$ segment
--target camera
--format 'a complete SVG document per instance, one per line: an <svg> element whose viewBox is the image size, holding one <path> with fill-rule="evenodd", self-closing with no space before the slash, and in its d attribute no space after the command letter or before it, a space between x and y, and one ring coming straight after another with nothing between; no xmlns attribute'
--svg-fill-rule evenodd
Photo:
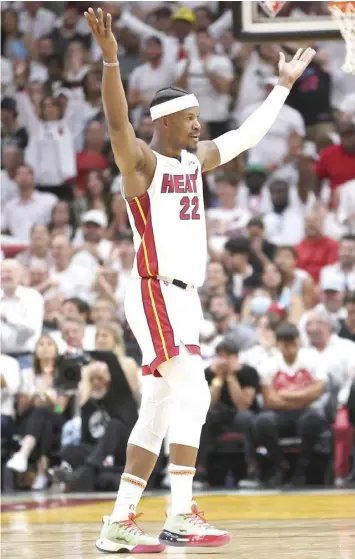
<svg viewBox="0 0 355 559"><path fill-rule="evenodd" d="M54 383L56 388L66 391L76 390L81 379L81 370L83 366L88 365L91 361L90 355L81 354L79 355L62 355L57 357L55 369L55 378Z"/></svg>

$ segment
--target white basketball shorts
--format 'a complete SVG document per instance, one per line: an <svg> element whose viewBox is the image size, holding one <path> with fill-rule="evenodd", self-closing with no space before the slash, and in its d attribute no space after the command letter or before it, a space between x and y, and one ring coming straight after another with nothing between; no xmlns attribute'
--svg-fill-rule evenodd
<svg viewBox="0 0 355 559"><path fill-rule="evenodd" d="M203 316L200 301L197 290L184 290L170 283L152 278L147 279L131 279L128 286L125 299L125 312L128 323L142 351L142 357L143 375L152 374L160 377L158 370L159 365L179 354L180 344L184 345L192 354L200 354L199 337L201 323Z"/></svg>

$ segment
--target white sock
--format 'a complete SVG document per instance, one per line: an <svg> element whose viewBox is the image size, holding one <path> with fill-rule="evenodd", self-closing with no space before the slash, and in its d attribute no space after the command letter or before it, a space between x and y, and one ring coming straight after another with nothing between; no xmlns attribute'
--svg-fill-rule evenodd
<svg viewBox="0 0 355 559"><path fill-rule="evenodd" d="M141 498L143 492L146 486L146 481L136 476L127 473L123 473L121 479L119 489L113 511L111 515L111 521L115 522L123 520L127 520L130 513L135 512L137 506Z"/></svg>
<svg viewBox="0 0 355 559"><path fill-rule="evenodd" d="M189 513L191 511L192 493L192 484L196 469L193 467L189 467L170 464L169 469L171 484L171 493L172 501L171 514L174 515L185 513Z"/></svg>

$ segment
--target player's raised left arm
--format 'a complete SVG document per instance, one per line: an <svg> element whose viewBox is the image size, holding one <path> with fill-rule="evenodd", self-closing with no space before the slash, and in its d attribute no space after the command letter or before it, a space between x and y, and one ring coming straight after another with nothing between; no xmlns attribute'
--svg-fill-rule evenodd
<svg viewBox="0 0 355 559"><path fill-rule="evenodd" d="M290 62L286 62L284 54L280 52L279 69L279 81L273 90L257 110L241 125L239 129L230 131L211 141L204 141L199 143L197 155L201 162L203 171L208 171L228 162L233 159L241 153L255 146L267 133L276 119L294 83L301 75L312 60L315 55L315 50L308 48L304 51L300 48Z"/></svg>

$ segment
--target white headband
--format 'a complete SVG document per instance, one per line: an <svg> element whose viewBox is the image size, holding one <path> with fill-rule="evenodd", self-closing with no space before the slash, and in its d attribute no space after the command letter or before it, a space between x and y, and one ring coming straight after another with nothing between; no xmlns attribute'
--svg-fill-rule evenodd
<svg viewBox="0 0 355 559"><path fill-rule="evenodd" d="M158 105L154 106L150 109L150 114L153 122L157 119L183 110L189 108L194 107L198 107L199 105L197 98L192 94L188 94L165 102Z"/></svg>

